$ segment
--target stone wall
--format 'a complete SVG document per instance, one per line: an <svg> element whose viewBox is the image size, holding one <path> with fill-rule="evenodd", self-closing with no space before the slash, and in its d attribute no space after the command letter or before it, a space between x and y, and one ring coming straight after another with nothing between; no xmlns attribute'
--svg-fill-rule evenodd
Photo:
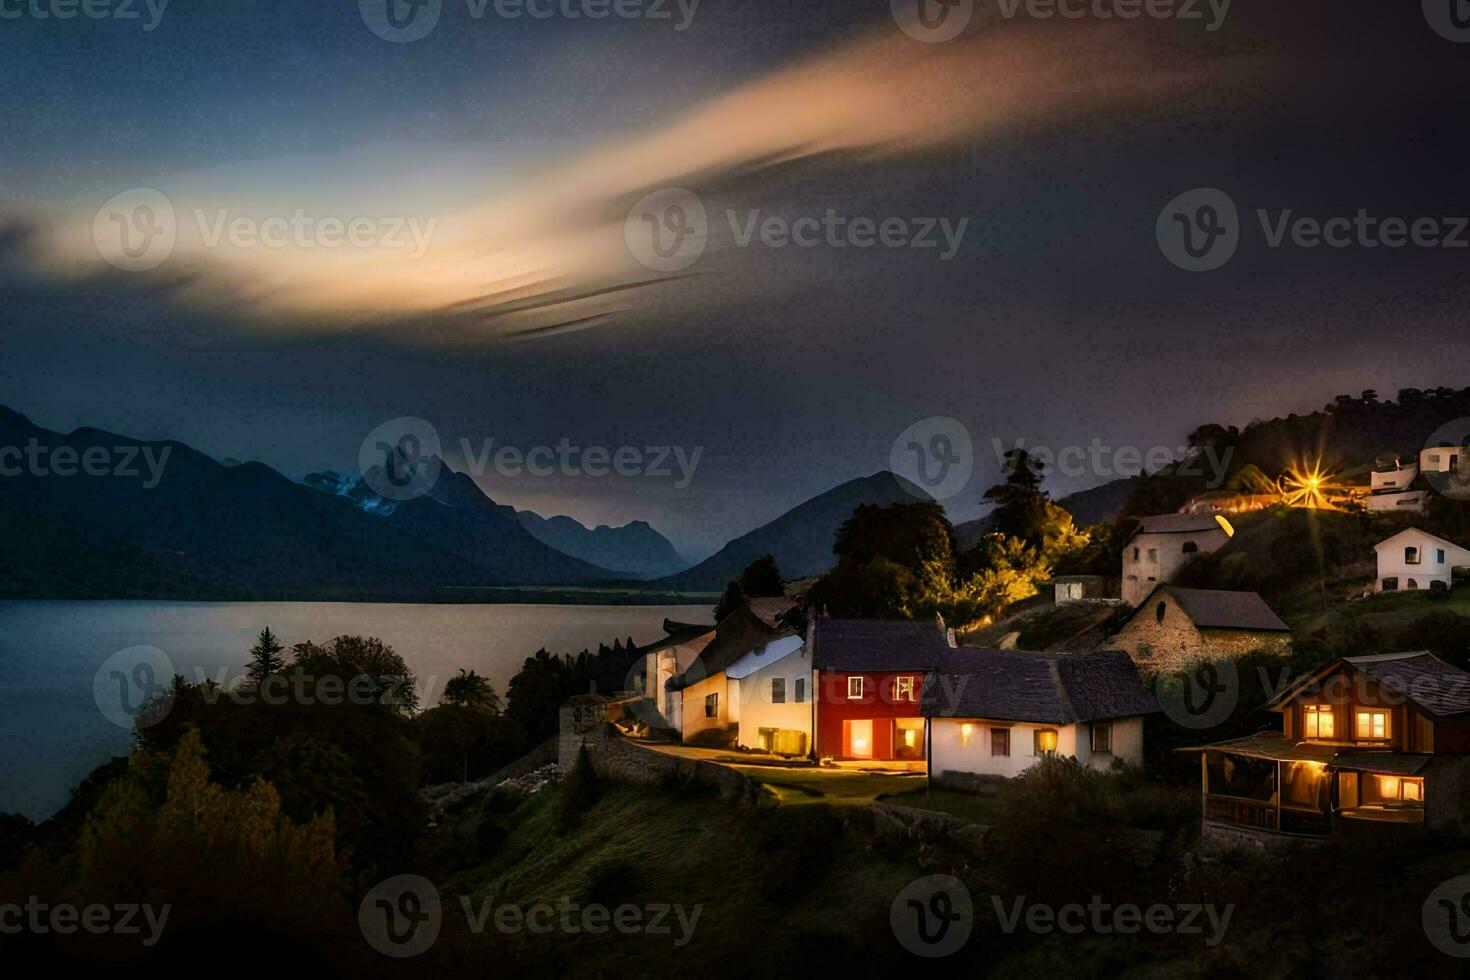
<svg viewBox="0 0 1470 980"><path fill-rule="evenodd" d="M1198 629L1173 599L1165 595L1147 609L1140 610L1117 634L1104 643L1105 648L1125 650L1139 666L1153 670L1166 671L1181 670L1201 660L1234 658L1262 648L1283 655L1289 652L1289 634L1240 630ZM1161 602L1165 608L1163 622L1159 621L1155 608Z"/></svg>
<svg viewBox="0 0 1470 980"><path fill-rule="evenodd" d="M600 778L639 785L662 785L693 783L714 788L724 798L754 803L759 797L758 785L734 770L711 762L683 757L653 749L620 735L612 724L625 710L623 703L576 699L560 709L560 730L558 742L558 768L564 776L575 766L579 750L585 746L594 770Z"/></svg>

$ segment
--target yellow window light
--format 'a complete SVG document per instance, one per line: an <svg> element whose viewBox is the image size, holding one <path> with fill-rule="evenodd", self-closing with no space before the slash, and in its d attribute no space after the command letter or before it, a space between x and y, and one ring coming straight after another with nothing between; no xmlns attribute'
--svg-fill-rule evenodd
<svg viewBox="0 0 1470 980"><path fill-rule="evenodd" d="M1040 748L1046 752L1052 752L1056 751L1058 742L1058 732L1051 730L1046 730L1039 733L1038 740Z"/></svg>

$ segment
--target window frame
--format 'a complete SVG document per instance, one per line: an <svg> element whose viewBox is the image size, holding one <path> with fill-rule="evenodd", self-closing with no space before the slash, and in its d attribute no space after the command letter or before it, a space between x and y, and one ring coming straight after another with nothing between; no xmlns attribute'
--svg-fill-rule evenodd
<svg viewBox="0 0 1470 980"><path fill-rule="evenodd" d="M1392 725L1391 712L1386 709L1379 709L1359 708L1354 711L1353 739L1357 742L1387 742L1392 740ZM1371 733L1374 727L1372 719L1376 716L1381 716L1383 720L1382 729L1383 733L1380 737ZM1369 719L1369 733L1365 736L1361 730L1361 721L1366 715Z"/></svg>
<svg viewBox="0 0 1470 980"><path fill-rule="evenodd" d="M795 677L793 684L794 703L801 704L807 702L807 677Z"/></svg>
<svg viewBox="0 0 1470 980"><path fill-rule="evenodd" d="M894 703L905 702L913 703L917 701L917 684L915 675L901 675L894 678ZM907 697L903 696L906 689Z"/></svg>
<svg viewBox="0 0 1470 980"><path fill-rule="evenodd" d="M1011 756L1010 729L1003 727L990 727L990 757L995 758L1007 758Z"/></svg>
<svg viewBox="0 0 1470 980"><path fill-rule="evenodd" d="M864 695L864 684L865 678L859 675L847 676L847 700L861 700Z"/></svg>
<svg viewBox="0 0 1470 980"><path fill-rule="evenodd" d="M1090 745L1092 754L1103 754L1112 755L1112 722L1093 722L1090 726ZM1099 749L1099 735L1104 746Z"/></svg>
<svg viewBox="0 0 1470 980"><path fill-rule="evenodd" d="M1303 737L1307 739L1318 739L1322 740L1335 739L1335 711L1331 704L1305 703L1302 706L1302 721ZM1325 734L1321 734L1321 723L1324 718L1328 721L1328 730Z"/></svg>
<svg viewBox="0 0 1470 980"><path fill-rule="evenodd" d="M719 696L718 691L705 696L705 715L706 719L719 717Z"/></svg>
<svg viewBox="0 0 1470 980"><path fill-rule="evenodd" d="M770 695L772 704L786 704L786 677L772 677L770 680Z"/></svg>
<svg viewBox="0 0 1470 980"><path fill-rule="evenodd" d="M1404 549L1404 565L1417 565L1422 564L1422 550L1416 546L1406 546Z"/></svg>

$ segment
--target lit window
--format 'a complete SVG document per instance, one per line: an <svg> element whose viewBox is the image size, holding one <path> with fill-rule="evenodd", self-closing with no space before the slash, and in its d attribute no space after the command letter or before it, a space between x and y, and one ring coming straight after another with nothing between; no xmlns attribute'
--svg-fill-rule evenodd
<svg viewBox="0 0 1470 980"><path fill-rule="evenodd" d="M902 676L895 679L894 696L895 702L906 701L915 701L915 678L911 676Z"/></svg>
<svg viewBox="0 0 1470 980"><path fill-rule="evenodd" d="M1095 753L1111 753L1111 725L1107 723L1094 723L1091 727L1091 750Z"/></svg>
<svg viewBox="0 0 1470 980"><path fill-rule="evenodd" d="M771 704L784 704L786 699L785 694L785 678L771 678Z"/></svg>
<svg viewBox="0 0 1470 980"><path fill-rule="evenodd" d="M1388 738L1389 728L1388 711L1357 711L1356 716L1356 732L1355 737L1360 740L1384 740Z"/></svg>
<svg viewBox="0 0 1470 980"><path fill-rule="evenodd" d="M847 695L848 699L861 699L863 696L864 683L864 678L860 677L849 677L847 680Z"/></svg>
<svg viewBox="0 0 1470 980"><path fill-rule="evenodd" d="M1333 710L1331 705L1305 704L1302 706L1305 737L1310 739L1315 738L1325 739L1333 737L1335 732Z"/></svg>
<svg viewBox="0 0 1470 980"><path fill-rule="evenodd" d="M991 728L991 756L1006 757L1010 755L1010 730L1002 728Z"/></svg>
<svg viewBox="0 0 1470 980"><path fill-rule="evenodd" d="M1034 754L1038 756L1049 755L1056 752L1058 743L1058 734L1056 730L1048 729L1039 729L1034 732Z"/></svg>
<svg viewBox="0 0 1470 980"><path fill-rule="evenodd" d="M717 718L719 713L718 708L718 693L707 695L705 701L705 714L706 718Z"/></svg>
<svg viewBox="0 0 1470 980"><path fill-rule="evenodd" d="M1401 781L1402 800L1406 802L1423 802L1423 794L1422 781L1415 779L1405 779Z"/></svg>
<svg viewBox="0 0 1470 980"><path fill-rule="evenodd" d="M963 723L960 727L960 737L962 747L969 747L974 728L973 724L969 723Z"/></svg>
<svg viewBox="0 0 1470 980"><path fill-rule="evenodd" d="M806 699L806 678L799 677L794 680L794 701L797 703L805 703Z"/></svg>

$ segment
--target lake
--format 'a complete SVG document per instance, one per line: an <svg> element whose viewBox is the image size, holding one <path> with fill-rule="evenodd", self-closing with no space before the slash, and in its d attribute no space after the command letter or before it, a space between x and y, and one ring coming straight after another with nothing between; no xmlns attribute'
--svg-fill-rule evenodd
<svg viewBox="0 0 1470 980"><path fill-rule="evenodd" d="M543 646L555 653L573 653L630 636L641 646L663 637L662 620L709 622L713 603L661 606L608 605L324 603L218 603L138 601L4 601L0 603L0 812L18 812L39 821L64 805L72 788L99 764L131 750L131 731L107 717L94 694L94 681L105 663L130 670L149 669L159 661L191 680L240 673L257 634L267 624L286 646L306 640L324 642L344 633L376 636L395 648L417 675L425 704L437 699L445 680L466 667L488 677L503 700L507 682L525 658ZM140 657L129 651L139 647L157 649Z"/></svg>

